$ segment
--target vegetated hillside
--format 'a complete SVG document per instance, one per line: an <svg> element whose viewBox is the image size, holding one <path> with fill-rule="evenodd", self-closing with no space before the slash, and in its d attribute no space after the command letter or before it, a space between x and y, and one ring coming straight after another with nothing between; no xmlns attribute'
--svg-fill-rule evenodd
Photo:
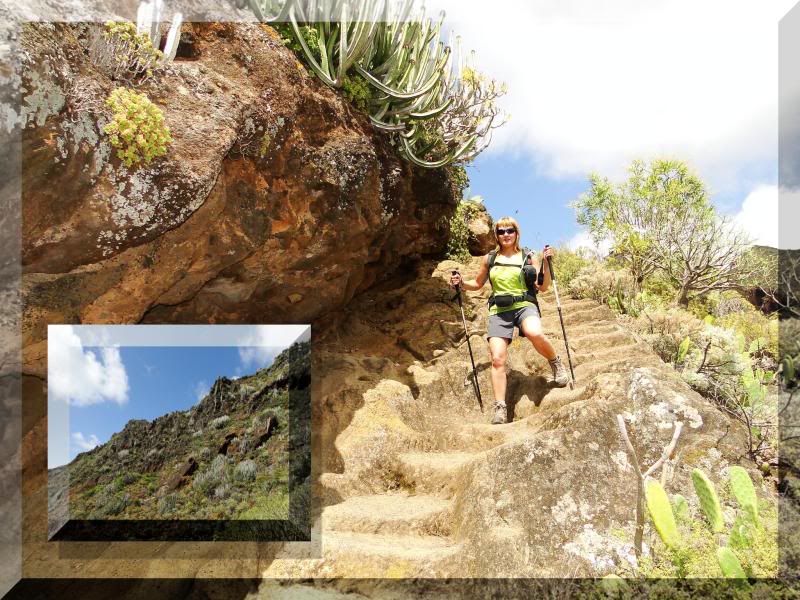
<svg viewBox="0 0 800 600"><path fill-rule="evenodd" d="M70 517L74 519L286 519L288 514L291 451L303 452L297 441L303 439L308 445L308 432L289 432L290 413L308 415L309 407L291 406L291 401L308 404L308 394L292 393L309 388L310 381L310 342L296 343L280 354L271 366L236 381L223 377L216 381L207 396L189 410L173 412L153 420L132 420L106 443L78 456L67 467L70 479ZM308 464L296 466L302 479L308 475Z"/></svg>

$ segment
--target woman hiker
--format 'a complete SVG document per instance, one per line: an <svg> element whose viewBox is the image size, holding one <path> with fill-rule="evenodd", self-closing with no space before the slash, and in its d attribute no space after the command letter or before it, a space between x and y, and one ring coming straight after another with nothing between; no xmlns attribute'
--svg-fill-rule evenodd
<svg viewBox="0 0 800 600"><path fill-rule="evenodd" d="M569 380L566 370L552 345L543 334L539 310L535 294L546 291L550 286L551 276L546 258L554 256L553 248L545 247L539 266L543 271L543 278L536 275L531 253L525 254L519 244L520 230L516 220L510 217L504 217L495 224L496 249L483 257L480 270L474 280L462 281L460 273L451 275L450 285L454 287L460 284L463 289L471 291L480 290L488 279L492 287L492 294L489 300L489 315L487 337L492 361L491 378L495 398L493 424L502 424L507 422L505 365L507 357L507 349L512 340L514 327L531 342L536 351L549 361L553 374L552 386L565 387Z"/></svg>

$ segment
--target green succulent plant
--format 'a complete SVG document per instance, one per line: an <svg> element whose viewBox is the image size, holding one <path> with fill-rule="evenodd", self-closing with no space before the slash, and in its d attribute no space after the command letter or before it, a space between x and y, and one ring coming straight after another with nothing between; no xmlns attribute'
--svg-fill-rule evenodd
<svg viewBox="0 0 800 600"><path fill-rule="evenodd" d="M659 482L653 479L649 479L646 483L645 493L648 510L652 520L661 538L668 547L675 548L681 543L681 537L676 525L669 499Z"/></svg>
<svg viewBox="0 0 800 600"><path fill-rule="evenodd" d="M153 158L166 154L166 147L172 140L169 128L165 125L163 112L143 94L124 88L115 88L105 102L113 112L112 120L102 129L108 136L113 147L117 149L117 155L127 168L143 161L148 164Z"/></svg>
<svg viewBox="0 0 800 600"><path fill-rule="evenodd" d="M327 85L340 89L360 108L368 113L373 126L396 135L395 144L401 154L418 166L433 168L473 159L491 140L491 130L501 125L495 100L505 92L505 87L479 73L473 66L474 53L463 55L460 49L460 38L452 38L446 46L440 39L444 15L436 22L425 18L424 7L412 15L413 0L391 3L373 0L296 1L250 0L250 6L260 20L276 24L282 35L286 38L288 29L294 39L288 44L296 49L310 69Z"/></svg>
<svg viewBox="0 0 800 600"><path fill-rule="evenodd" d="M740 466L731 466L729 472L730 488L739 505L747 515L751 517L754 522L758 519L758 504L756 492L752 482L746 470Z"/></svg>
<svg viewBox="0 0 800 600"><path fill-rule="evenodd" d="M722 509L714 486L710 479L699 469L694 469L691 474L695 491L700 501L700 505L710 524L712 531L716 533L721 532L724 526L724 522L722 514Z"/></svg>
<svg viewBox="0 0 800 600"><path fill-rule="evenodd" d="M727 547L719 547L716 552L718 562L724 576L728 578L734 578L743 579L747 577L738 559L731 549Z"/></svg>

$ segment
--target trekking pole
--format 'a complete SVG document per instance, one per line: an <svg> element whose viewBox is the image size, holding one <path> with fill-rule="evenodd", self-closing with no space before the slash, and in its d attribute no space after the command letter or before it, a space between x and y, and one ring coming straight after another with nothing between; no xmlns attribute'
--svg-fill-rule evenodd
<svg viewBox="0 0 800 600"><path fill-rule="evenodd" d="M551 257L547 257L547 259L554 291L556 299L556 303L562 330L570 371L572 378L570 385L570 389L574 388L575 379L573 367L563 318L559 295L556 282L556 277L553 269ZM545 249L549 248L549 245L545 245Z"/></svg>
<svg viewBox="0 0 800 600"><path fill-rule="evenodd" d="M461 314L471 361L473 377L473 384L477 397L480 409L483 414L484 411L474 359L469 336L461 295L460 284L455 286L456 294L452 299L453 300L458 299L458 303L461 310ZM458 271L453 270L451 274L455 275Z"/></svg>

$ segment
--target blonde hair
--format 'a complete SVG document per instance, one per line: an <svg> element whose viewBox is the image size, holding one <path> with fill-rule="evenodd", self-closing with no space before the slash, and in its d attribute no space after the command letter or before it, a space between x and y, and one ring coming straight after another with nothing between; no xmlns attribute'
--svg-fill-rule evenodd
<svg viewBox="0 0 800 600"><path fill-rule="evenodd" d="M494 225L493 231L497 245L495 249L498 253L501 249L500 242L496 232L498 227L514 227L516 231L515 244L514 242L515 251L518 252L522 250L520 243L521 234L519 225L513 217L503 217L497 221Z"/></svg>

